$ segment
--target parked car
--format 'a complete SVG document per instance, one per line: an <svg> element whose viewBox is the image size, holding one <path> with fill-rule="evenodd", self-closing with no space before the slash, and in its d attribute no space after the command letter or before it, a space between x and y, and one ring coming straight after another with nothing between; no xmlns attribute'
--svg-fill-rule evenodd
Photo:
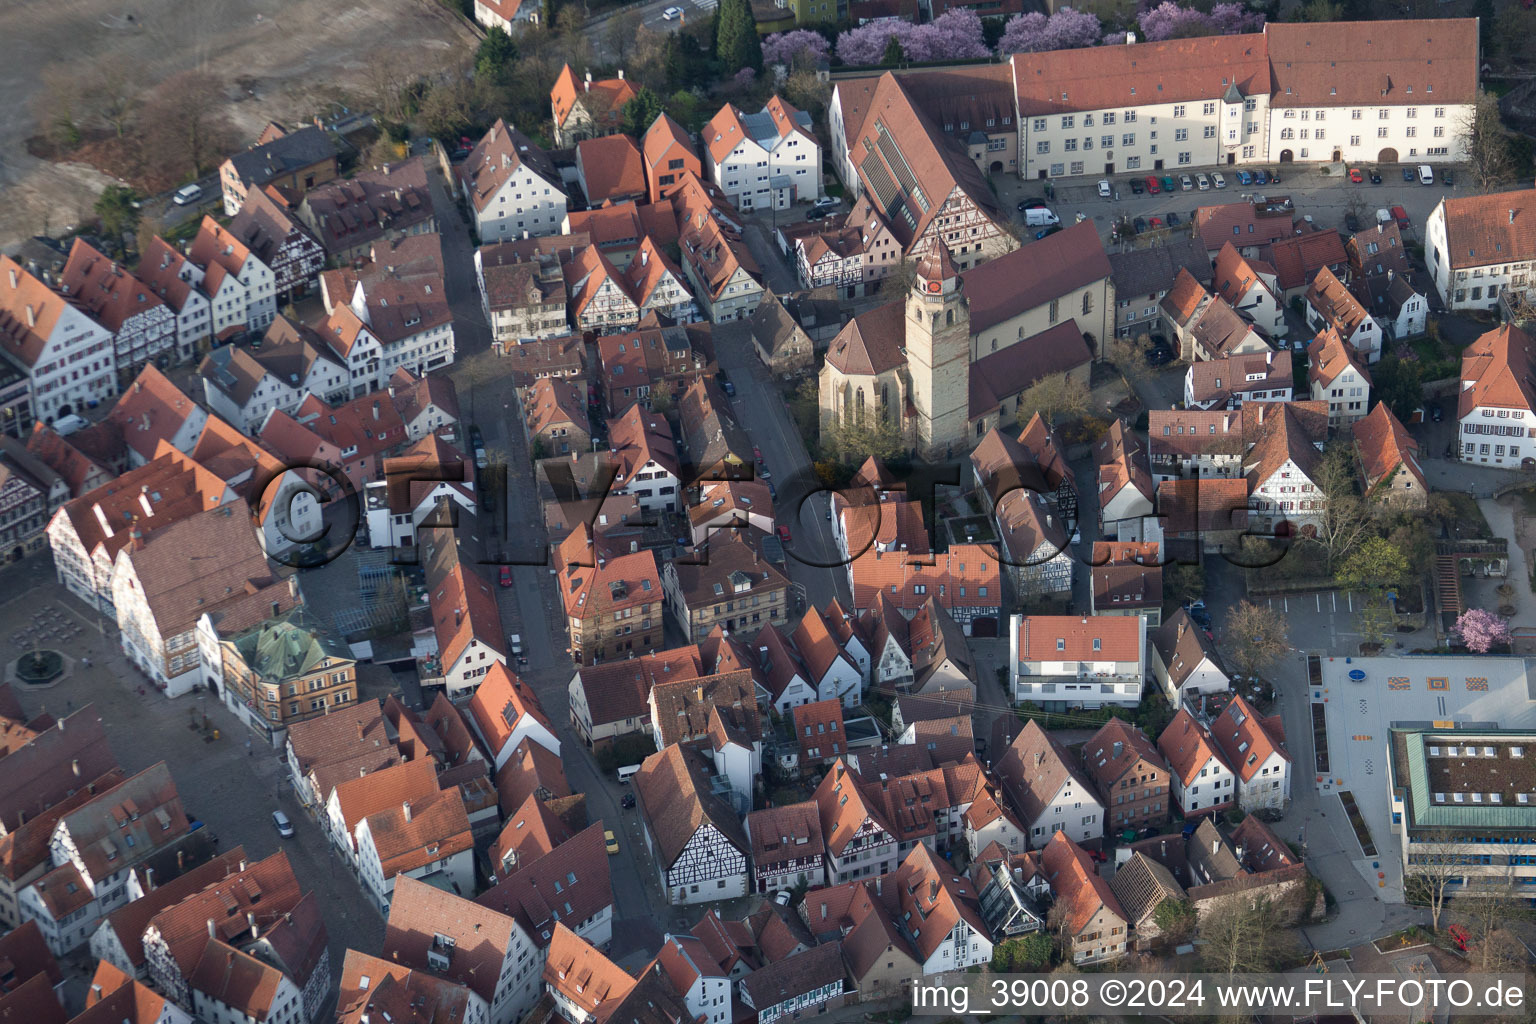
<svg viewBox="0 0 1536 1024"><path fill-rule="evenodd" d="M813 207L826 210L832 210L837 208L841 202L840 198L832 196L822 196L816 200Z"/></svg>
<svg viewBox="0 0 1536 1024"><path fill-rule="evenodd" d="M1043 206L1033 207L1021 211L1026 226L1040 228L1059 224L1059 218L1054 212Z"/></svg>
<svg viewBox="0 0 1536 1024"><path fill-rule="evenodd" d="M1199 191L1208 191L1211 187L1211 182L1209 177L1203 173L1196 174L1196 184Z"/></svg>
<svg viewBox="0 0 1536 1024"><path fill-rule="evenodd" d="M1133 233L1138 234L1144 233L1147 229L1147 223L1145 219L1141 217L1136 217L1132 223Z"/></svg>
<svg viewBox="0 0 1536 1024"><path fill-rule="evenodd" d="M1454 180L1453 173L1449 170L1445 170L1441 172L1442 183L1448 186L1454 186Z"/></svg>
<svg viewBox="0 0 1536 1024"><path fill-rule="evenodd" d="M510 588L513 584L513 580L510 566L502 565L499 571L499 583L501 587Z"/></svg>
<svg viewBox="0 0 1536 1024"><path fill-rule="evenodd" d="M1223 189L1227 187L1226 179L1219 173L1212 173L1211 178L1213 184L1216 189Z"/></svg>
<svg viewBox="0 0 1536 1024"><path fill-rule="evenodd" d="M1146 185L1142 178L1132 178L1129 182L1129 187L1132 193L1136 195L1141 195L1145 193L1146 189Z"/></svg>
<svg viewBox="0 0 1536 1024"><path fill-rule="evenodd" d="M1105 179L1100 179L1097 184L1097 191L1100 198L1110 198L1112 194L1111 186L1109 181Z"/></svg>
<svg viewBox="0 0 1536 1024"><path fill-rule="evenodd" d="M172 198L173 203L183 206L190 205L199 201L203 198L203 191L199 185L194 183L184 186L175 192Z"/></svg>
<svg viewBox="0 0 1536 1024"><path fill-rule="evenodd" d="M1443 407L1437 404L1430 405L1430 417L1432 421L1437 423L1443 421Z"/></svg>
<svg viewBox="0 0 1536 1024"><path fill-rule="evenodd" d="M631 809L635 807L637 802L634 792L626 792L621 799L621 809Z"/></svg>
<svg viewBox="0 0 1536 1024"><path fill-rule="evenodd" d="M779 524L776 529L776 535L781 542L788 543L792 542L792 536L790 526L783 524Z"/></svg>
<svg viewBox="0 0 1536 1024"><path fill-rule="evenodd" d="M1402 171L1403 179L1406 183L1412 183L1414 180L1414 172L1412 167L1404 167Z"/></svg>
<svg viewBox="0 0 1536 1024"><path fill-rule="evenodd" d="M1149 176L1144 179L1149 194L1155 195L1159 194L1161 190L1159 180L1155 177Z"/></svg>
<svg viewBox="0 0 1536 1024"><path fill-rule="evenodd" d="M774 901L777 906L784 907L789 907L792 897L792 892L788 890L780 890L775 894Z"/></svg>
<svg viewBox="0 0 1536 1024"><path fill-rule="evenodd" d="M1150 218L1149 224L1149 228L1154 231L1159 230L1163 230L1165 226L1163 219L1157 215Z"/></svg>
<svg viewBox="0 0 1536 1024"><path fill-rule="evenodd" d="M1173 228L1178 227L1181 222L1180 216L1175 212L1171 212L1166 215L1166 220L1168 227Z"/></svg>
<svg viewBox="0 0 1536 1024"><path fill-rule="evenodd" d="M1347 231L1354 233L1360 231L1360 224L1359 219L1355 213L1351 212L1346 212L1344 219L1344 223Z"/></svg>
<svg viewBox="0 0 1536 1024"><path fill-rule="evenodd" d="M1179 182L1180 186L1183 191L1192 191L1195 187L1193 178L1190 175L1186 174L1180 176Z"/></svg>
<svg viewBox="0 0 1536 1024"><path fill-rule="evenodd" d="M1060 224L1056 223L1036 231L1034 236L1036 240L1042 239L1050 235L1063 230Z"/></svg>
<svg viewBox="0 0 1536 1024"><path fill-rule="evenodd" d="M813 207L807 211L806 218L807 222L813 222L825 219L830 215L828 210Z"/></svg>
<svg viewBox="0 0 1536 1024"><path fill-rule="evenodd" d="M676 6L670 6L663 11L663 19L668 21L675 20L682 17L684 13L683 8Z"/></svg>
<svg viewBox="0 0 1536 1024"><path fill-rule="evenodd" d="M294 834L294 830L290 820L282 810L274 810L271 816L275 827L281 837L286 838L291 838Z"/></svg>
<svg viewBox="0 0 1536 1024"><path fill-rule="evenodd" d="M1260 168L1252 172L1253 184L1262 186L1268 183L1269 179L1268 173L1264 169Z"/></svg>
<svg viewBox="0 0 1536 1024"><path fill-rule="evenodd" d="M1241 170L1235 173L1239 185L1247 186L1253 183L1253 177L1247 170Z"/></svg>
<svg viewBox="0 0 1536 1024"><path fill-rule="evenodd" d="M1409 230L1411 226L1411 222L1403 206L1393 206L1390 210L1390 214L1397 224L1400 230L1404 231Z"/></svg>
<svg viewBox="0 0 1536 1024"><path fill-rule="evenodd" d="M614 832L610 830L605 830L604 835L606 850L608 855L612 856L618 854L620 850L619 844Z"/></svg>
<svg viewBox="0 0 1536 1024"><path fill-rule="evenodd" d="M1172 193L1178 190L1178 186L1173 176L1169 175L1165 175L1160 178L1161 187L1164 192Z"/></svg>
<svg viewBox="0 0 1536 1024"><path fill-rule="evenodd" d="M1370 182L1374 185L1380 185L1382 182L1382 178L1378 170L1373 169L1369 173Z"/></svg>
<svg viewBox="0 0 1536 1024"><path fill-rule="evenodd" d="M1048 209L1048 204L1044 199L1036 198L1022 200L1017 205L1017 209L1020 214L1032 209Z"/></svg>
<svg viewBox="0 0 1536 1024"><path fill-rule="evenodd" d="M1418 170L1418 176L1419 180L1422 185L1434 185L1434 173L1433 168L1429 165L1419 165Z"/></svg>
<svg viewBox="0 0 1536 1024"><path fill-rule="evenodd" d="M759 465L763 464L763 456L759 446L753 446L752 452L755 463Z"/></svg>
<svg viewBox="0 0 1536 1024"><path fill-rule="evenodd" d="M1364 175L1360 168L1350 168L1348 175L1350 182L1358 184L1364 182Z"/></svg>

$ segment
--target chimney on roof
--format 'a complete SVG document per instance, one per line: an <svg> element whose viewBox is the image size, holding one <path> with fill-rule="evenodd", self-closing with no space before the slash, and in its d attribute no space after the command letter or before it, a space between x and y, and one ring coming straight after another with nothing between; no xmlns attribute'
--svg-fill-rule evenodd
<svg viewBox="0 0 1536 1024"><path fill-rule="evenodd" d="M25 307L26 318L29 327L36 328L36 311L30 304Z"/></svg>
<svg viewBox="0 0 1536 1024"><path fill-rule="evenodd" d="M19 288L19 276L15 268L11 268L9 271L10 286L13 290Z"/></svg>
<svg viewBox="0 0 1536 1024"><path fill-rule="evenodd" d="M376 422L380 417L380 405L379 401L375 400L372 405L373 418Z"/></svg>
<svg viewBox="0 0 1536 1024"><path fill-rule="evenodd" d="M246 859L242 858L238 863L238 873L244 873L247 869L247 863Z"/></svg>
<svg viewBox="0 0 1536 1024"><path fill-rule="evenodd" d="M402 811L405 822L409 823L412 819L412 809L410 800L407 800L402 803Z"/></svg>
<svg viewBox="0 0 1536 1024"><path fill-rule="evenodd" d="M81 776L80 764L78 759L72 759L72 772L77 778Z"/></svg>
<svg viewBox="0 0 1536 1024"><path fill-rule="evenodd" d="M248 924L252 939L259 938L259 929L253 912L248 911L246 915Z"/></svg>
<svg viewBox="0 0 1536 1024"><path fill-rule="evenodd" d="M207 930L210 938L216 938L216 927L214 919L208 918L206 921Z"/></svg>
<svg viewBox="0 0 1536 1024"><path fill-rule="evenodd" d="M147 867L145 874L145 883L146 891L153 891L154 889L153 877L154 869L151 867Z"/></svg>
<svg viewBox="0 0 1536 1024"><path fill-rule="evenodd" d="M617 76L620 81L624 80L624 74L625 74L623 69L619 69L617 72Z"/></svg>

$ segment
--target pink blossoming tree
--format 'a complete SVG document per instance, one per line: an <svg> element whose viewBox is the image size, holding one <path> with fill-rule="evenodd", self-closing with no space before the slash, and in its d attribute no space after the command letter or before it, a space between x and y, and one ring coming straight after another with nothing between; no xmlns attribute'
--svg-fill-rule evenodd
<svg viewBox="0 0 1536 1024"><path fill-rule="evenodd" d="M1041 52L1054 50L1091 47L1098 44L1103 36L1103 29L1097 17L1090 13L1063 7L1049 17L1036 11L1018 15L1009 20L999 43L999 53L1003 55L1019 52ZM1123 35L1116 40L1123 42Z"/></svg>
<svg viewBox="0 0 1536 1024"><path fill-rule="evenodd" d="M1471 652L1485 654L1494 647L1509 643L1511 636L1508 621L1484 609L1469 609L1458 618L1452 631Z"/></svg>
<svg viewBox="0 0 1536 1024"><path fill-rule="evenodd" d="M819 32L801 29L767 35L762 44L764 62L768 64L779 64L791 67L802 61L812 64L828 58L830 49L829 41Z"/></svg>
<svg viewBox="0 0 1536 1024"><path fill-rule="evenodd" d="M946 12L931 22L917 27L903 44L903 50L908 60L918 62L974 59L990 57L990 52L985 43L980 17L970 8L956 8Z"/></svg>
<svg viewBox="0 0 1536 1024"><path fill-rule="evenodd" d="M902 46L903 53L909 52L908 44L916 27L909 22L898 19L879 19L846 31L838 36L836 47L837 57L845 64L856 66L872 66L881 63L890 39L894 36Z"/></svg>

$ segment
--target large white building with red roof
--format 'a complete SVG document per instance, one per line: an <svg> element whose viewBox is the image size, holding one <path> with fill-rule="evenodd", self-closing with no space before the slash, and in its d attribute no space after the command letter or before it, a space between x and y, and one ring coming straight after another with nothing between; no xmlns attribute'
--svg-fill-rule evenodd
<svg viewBox="0 0 1536 1024"><path fill-rule="evenodd" d="M1522 467L1536 463L1536 380L1532 377L1536 361L1536 349L1528 332L1508 323L1479 337L1463 351L1460 392L1456 416L1459 426L1461 458L1464 462L1486 465Z"/></svg>
<svg viewBox="0 0 1536 1024"><path fill-rule="evenodd" d="M1476 196L1443 198L1425 221L1425 259L1431 278L1448 310L1496 310L1501 293L1510 288L1529 296L1536 283L1532 276L1532 260L1536 258L1536 188Z"/></svg>
<svg viewBox="0 0 1536 1024"><path fill-rule="evenodd" d="M724 191L730 202L740 210L787 209L796 202L813 201L821 196L821 150L812 131L811 118L775 94L758 114L746 114L728 102L705 127L702 133L709 177Z"/></svg>
<svg viewBox="0 0 1536 1024"><path fill-rule="evenodd" d="M151 287L77 236L74 242L59 282L60 292L113 334L115 364L120 375L126 375L137 367L153 360L185 355L177 350L177 324L174 312Z"/></svg>
<svg viewBox="0 0 1536 1024"><path fill-rule="evenodd" d="M561 178L543 149L499 118L457 170L475 216L479 238L485 243L560 233L567 206ZM477 2L477 11L485 6Z"/></svg>
<svg viewBox="0 0 1536 1024"><path fill-rule="evenodd" d="M277 315L276 280L272 270L255 257L247 245L210 217L206 215L188 250L189 261L202 271L198 283L209 297L212 311L212 330L215 338L232 337L247 331L260 331L270 324Z"/></svg>
<svg viewBox="0 0 1536 1024"><path fill-rule="evenodd" d="M110 399L118 390L112 333L9 257L0 256L0 350L27 375L33 415L46 423L83 409L87 404Z"/></svg>

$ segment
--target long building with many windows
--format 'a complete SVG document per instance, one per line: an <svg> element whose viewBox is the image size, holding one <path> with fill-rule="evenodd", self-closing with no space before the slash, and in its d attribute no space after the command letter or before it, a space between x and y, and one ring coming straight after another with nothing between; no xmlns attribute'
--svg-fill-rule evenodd
<svg viewBox="0 0 1536 1024"><path fill-rule="evenodd" d="M1448 163L1464 158L1463 126L1477 91L1479 40L1476 18L1332 23L1269 24L1259 33L1128 43L1082 49L1013 54L1011 60L1017 156L1007 169L1029 179L1164 172L1198 168L1299 162ZM850 158L867 132L860 118L847 116L870 86L856 79L837 84L832 104L832 162L853 189L857 160ZM925 96L920 88L913 93L919 106L954 105L948 93ZM1007 119L993 116L985 129L989 138L1008 130ZM981 159L987 174L1003 171L1001 160ZM942 122L943 111L924 111Z"/></svg>

